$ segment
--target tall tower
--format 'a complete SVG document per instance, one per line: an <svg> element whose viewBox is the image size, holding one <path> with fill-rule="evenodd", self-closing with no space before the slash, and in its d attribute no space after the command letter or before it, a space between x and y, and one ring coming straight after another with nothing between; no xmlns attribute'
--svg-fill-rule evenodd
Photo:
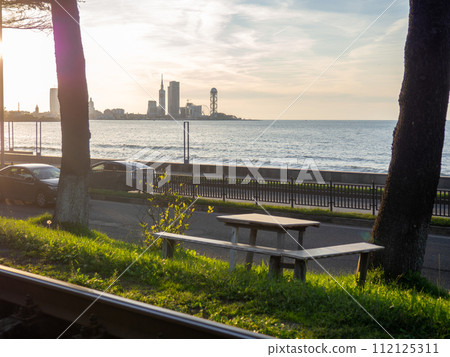
<svg viewBox="0 0 450 357"><path fill-rule="evenodd" d="M92 119L94 119L95 113L96 112L93 100L92 99L91 97L88 103L89 118Z"/></svg>
<svg viewBox="0 0 450 357"><path fill-rule="evenodd" d="M179 116L180 108L180 83L175 81L171 81L169 84L168 91L168 114L173 117L175 118Z"/></svg>
<svg viewBox="0 0 450 357"><path fill-rule="evenodd" d="M54 116L60 117L60 106L58 96L58 88L50 88L50 113Z"/></svg>
<svg viewBox="0 0 450 357"><path fill-rule="evenodd" d="M164 116L165 114L166 103L165 100L165 92L163 82L163 76L161 73L161 86L159 92L159 98L158 115L160 116Z"/></svg>
<svg viewBox="0 0 450 357"><path fill-rule="evenodd" d="M215 117L217 115L218 103L218 92L216 88L212 88L210 91L210 115L211 117Z"/></svg>

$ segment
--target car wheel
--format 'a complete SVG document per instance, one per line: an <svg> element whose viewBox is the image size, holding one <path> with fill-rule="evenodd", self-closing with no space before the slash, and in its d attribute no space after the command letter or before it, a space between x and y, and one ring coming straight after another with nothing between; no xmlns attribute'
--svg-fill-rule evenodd
<svg viewBox="0 0 450 357"><path fill-rule="evenodd" d="M47 201L46 197L44 193L40 191L36 195L35 202L37 205L37 206L42 208L46 206L47 205Z"/></svg>

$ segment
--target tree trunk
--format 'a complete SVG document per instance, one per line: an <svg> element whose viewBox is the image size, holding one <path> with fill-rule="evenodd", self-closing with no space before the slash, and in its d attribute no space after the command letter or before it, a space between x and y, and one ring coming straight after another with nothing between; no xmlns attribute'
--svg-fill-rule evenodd
<svg viewBox="0 0 450 357"><path fill-rule="evenodd" d="M62 150L61 173L54 219L56 223L68 222L88 225L89 213L88 178L90 166L89 138L90 140L88 109L88 95L85 68L85 62L81 38L77 0L59 0L51 3L58 85L58 96L60 104L62 139Z"/></svg>
<svg viewBox="0 0 450 357"><path fill-rule="evenodd" d="M374 257L373 264L383 266L387 277L395 277L411 271L420 272L422 268L429 226L439 178L446 117L449 97L450 67L450 0L410 0L409 26L405 49L405 72L399 100L400 108L399 120L395 129L390 167L379 213L372 232L372 241L385 247L384 251Z"/></svg>

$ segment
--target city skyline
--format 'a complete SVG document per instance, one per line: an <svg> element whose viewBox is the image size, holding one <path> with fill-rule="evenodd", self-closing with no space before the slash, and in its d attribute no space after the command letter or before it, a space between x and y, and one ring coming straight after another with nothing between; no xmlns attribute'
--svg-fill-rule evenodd
<svg viewBox="0 0 450 357"><path fill-rule="evenodd" d="M119 0L100 1L80 3L82 34L86 59L89 96L94 98L99 111L109 108L124 108L127 112L146 113L148 100L159 102L159 92L162 72L165 84L175 80L182 83L180 106L188 101L209 107L209 89L215 87L220 90L220 112L255 119L398 119L398 97L403 76L403 52L407 28L408 4L407 0L389 1L322 1L318 4L310 1L229 1L226 5L219 1L156 1L149 4L144 2L129 4ZM48 90L56 84L53 41L52 35L30 31L5 30L4 39L5 73L5 105L7 110L16 110L18 101L23 110L33 111L37 104L43 112L48 110Z"/></svg>

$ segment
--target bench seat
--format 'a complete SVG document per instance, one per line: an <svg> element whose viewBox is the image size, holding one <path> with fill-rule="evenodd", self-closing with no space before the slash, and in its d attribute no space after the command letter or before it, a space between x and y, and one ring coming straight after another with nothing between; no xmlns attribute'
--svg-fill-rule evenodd
<svg viewBox="0 0 450 357"><path fill-rule="evenodd" d="M283 257L294 259L294 276L305 282L307 269L306 262L309 260L313 260L355 254L360 254L356 275L359 284L363 286L367 273L368 257L369 253L384 249L384 247L365 242L355 243L302 250L290 250L261 246L256 246L240 243L234 243L215 239L198 237L164 232L153 233L155 238L159 238L163 239L163 258L169 258L173 257L174 242L178 241L183 242L187 242L216 247L256 253L270 256L269 265L269 276L276 276L281 275L283 267L282 260ZM230 272L235 268L230 266Z"/></svg>

